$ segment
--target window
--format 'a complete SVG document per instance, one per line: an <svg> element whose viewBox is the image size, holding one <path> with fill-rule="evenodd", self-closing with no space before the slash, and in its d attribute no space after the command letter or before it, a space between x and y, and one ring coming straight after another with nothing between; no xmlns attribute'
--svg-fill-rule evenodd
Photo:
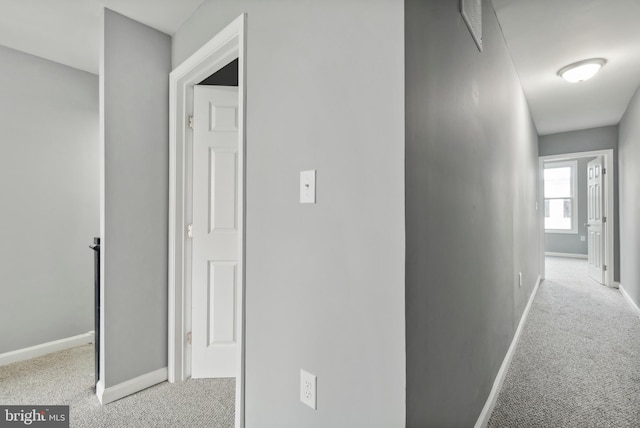
<svg viewBox="0 0 640 428"><path fill-rule="evenodd" d="M545 231L552 233L577 233L577 194L576 190L577 182L577 161L567 161L563 162L555 162L545 163L544 172L544 187Z"/></svg>

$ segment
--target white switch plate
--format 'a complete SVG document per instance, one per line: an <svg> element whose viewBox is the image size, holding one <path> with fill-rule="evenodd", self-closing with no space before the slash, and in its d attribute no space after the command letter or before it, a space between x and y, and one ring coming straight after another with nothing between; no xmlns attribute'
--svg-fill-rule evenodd
<svg viewBox="0 0 640 428"><path fill-rule="evenodd" d="M316 170L311 170L309 171L302 171L300 174L300 203L307 203L316 204L316 193L315 189L316 177Z"/></svg>
<svg viewBox="0 0 640 428"><path fill-rule="evenodd" d="M317 377L301 369L300 372L300 401L315 410L317 409L317 401L316 397L317 387L316 381Z"/></svg>
<svg viewBox="0 0 640 428"><path fill-rule="evenodd" d="M586 241L586 237L583 235L581 235L580 238L581 241L584 242Z"/></svg>

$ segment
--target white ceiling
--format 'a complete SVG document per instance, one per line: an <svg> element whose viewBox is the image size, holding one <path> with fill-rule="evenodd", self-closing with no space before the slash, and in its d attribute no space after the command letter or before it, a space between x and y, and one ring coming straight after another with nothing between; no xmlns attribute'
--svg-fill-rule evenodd
<svg viewBox="0 0 640 428"><path fill-rule="evenodd" d="M539 133L543 135L572 130L618 124L630 98L640 83L640 0L492 0ZM99 65L100 19L102 8L106 7L172 35L204 0L0 0L0 44L54 61L97 74ZM557 76L557 70L570 63L591 57L604 57L609 61L597 76L589 81L570 85Z"/></svg>
<svg viewBox="0 0 640 428"><path fill-rule="evenodd" d="M617 124L622 116L631 97L640 84L640 0L493 0L493 4L518 73L535 122L540 135ZM566 82L557 75L557 71L564 66L577 61L596 57L604 57L608 62L595 77L588 81L573 84Z"/></svg>
<svg viewBox="0 0 640 428"><path fill-rule="evenodd" d="M205 0L0 0L0 44L18 50L96 74L99 68L99 53L101 24L100 19L103 6L171 35L176 32L181 25L197 8Z"/></svg>

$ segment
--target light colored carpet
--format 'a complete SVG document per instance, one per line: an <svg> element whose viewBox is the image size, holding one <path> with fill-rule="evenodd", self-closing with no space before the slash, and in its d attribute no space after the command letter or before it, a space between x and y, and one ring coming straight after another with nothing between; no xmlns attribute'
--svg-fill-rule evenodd
<svg viewBox="0 0 640 428"><path fill-rule="evenodd" d="M157 427L233 427L235 414L235 379L200 379L171 384L165 382L101 407L93 388L94 376L93 345L86 345L37 358L0 367L0 405L70 405L70 427L90 428Z"/></svg>
<svg viewBox="0 0 640 428"><path fill-rule="evenodd" d="M640 320L617 290L601 286L587 276L586 260L548 257L547 262L547 279L541 284L489 423L489 427L548 427L605 428L640 427Z"/></svg>

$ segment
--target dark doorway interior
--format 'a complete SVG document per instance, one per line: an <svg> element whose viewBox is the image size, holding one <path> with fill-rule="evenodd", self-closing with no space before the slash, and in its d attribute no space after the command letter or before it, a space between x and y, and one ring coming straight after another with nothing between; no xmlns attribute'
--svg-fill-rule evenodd
<svg viewBox="0 0 640 428"><path fill-rule="evenodd" d="M238 86L238 60L237 58L216 72L199 83L199 85L206 85L229 86Z"/></svg>

